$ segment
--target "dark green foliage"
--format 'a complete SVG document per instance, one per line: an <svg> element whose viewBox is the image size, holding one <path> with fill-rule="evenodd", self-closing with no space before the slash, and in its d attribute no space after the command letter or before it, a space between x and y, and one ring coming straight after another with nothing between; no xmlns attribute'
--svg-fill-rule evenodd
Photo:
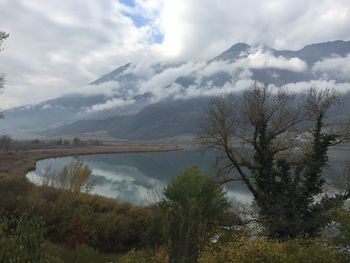
<svg viewBox="0 0 350 263"><path fill-rule="evenodd" d="M334 135L329 135L322 132L323 122L323 116L319 116L316 121L315 128L313 129L310 150L304 152L299 161L294 163L290 160L286 159L280 159L269 149L271 142L264 137L264 129L262 128L259 132L260 137L258 143L259 150L255 154L257 168L256 184L257 202L261 210L260 214L269 232L269 237L280 238L296 237L300 235L318 236L319 232L327 223L327 219L323 214L327 211L319 203L315 203L315 197L323 192L323 188L325 181L322 175L322 169L327 163L328 158L327 156L328 148L336 141ZM281 178L277 182L276 178Z"/></svg>
<svg viewBox="0 0 350 263"><path fill-rule="evenodd" d="M265 170L259 170L256 177L257 202L261 210L260 214L263 219L271 237L284 239L297 237L299 235L317 236L322 228L327 224L328 220L325 214L329 208L322 206L323 200L317 202L315 198L322 193L325 181L322 175L322 169L326 166L328 159L327 153L330 146L337 143L337 136L334 134L328 134L323 131L324 123L324 115L331 105L337 101L335 95L327 91L323 94L319 93L315 90L310 90L309 101L307 106L312 107L307 113L311 116L314 121L314 127L311 134L311 140L307 148L294 160L289 156L289 158L279 158L277 154L270 150L274 142L275 137L264 137L265 130L263 126L258 132L259 138L257 143L259 151L256 151L256 156L260 156L256 161L257 166L261 167ZM281 178L277 182L276 178Z"/></svg>
<svg viewBox="0 0 350 263"><path fill-rule="evenodd" d="M255 84L252 88L237 97L219 97L209 108L206 121L203 125L203 133L201 139L205 147L213 148L222 152L223 156L219 163L223 182L227 182L239 180L243 181L251 192L259 209L259 221L266 230L268 237L283 239L293 238L300 235L317 236L328 221L326 213L338 199L343 199L347 196L333 198L323 194L325 181L321 172L328 162L328 151L330 147L342 142L342 126L338 124L337 129L326 129L325 124L326 114L331 107L339 101L338 95L332 90L322 90L310 89L305 104L301 107L295 107L295 95L283 89L275 92L265 85Z"/></svg>
<svg viewBox="0 0 350 263"><path fill-rule="evenodd" d="M198 256L203 242L211 238L219 222L220 217L227 212L229 205L222 187L218 185L211 179L200 171L197 167L192 167L184 170L180 175L172 179L164 191L164 198L161 204L164 218L165 236L168 240L170 262L197 262Z"/></svg>
<svg viewBox="0 0 350 263"><path fill-rule="evenodd" d="M31 194L32 187L25 179L24 177L16 176L8 174L0 174L0 216L4 216L9 217L13 216L18 217L24 214L31 205L33 198Z"/></svg>
<svg viewBox="0 0 350 263"><path fill-rule="evenodd" d="M331 236L331 240L334 245L344 251L349 251L350 245L350 212L349 208L347 208L339 206L330 211L329 216L331 220L331 225L330 223L328 227L329 233L327 233ZM350 260L350 254L348 253L347 255Z"/></svg>
<svg viewBox="0 0 350 263"><path fill-rule="evenodd" d="M81 145L81 140L77 137L75 137L72 142L73 146L77 146L76 147Z"/></svg>
<svg viewBox="0 0 350 263"><path fill-rule="evenodd" d="M32 218L27 216L23 216L18 219L13 218L9 219L4 218L0 220L0 262L11 262L15 263L30 262L39 262L40 258L40 249L42 245L43 241L43 234L42 230L43 222L39 219Z"/></svg>

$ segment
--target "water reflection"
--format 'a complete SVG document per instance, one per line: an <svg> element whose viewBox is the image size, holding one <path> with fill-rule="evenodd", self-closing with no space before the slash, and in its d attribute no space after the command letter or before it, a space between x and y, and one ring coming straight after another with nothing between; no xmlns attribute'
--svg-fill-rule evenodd
<svg viewBox="0 0 350 263"><path fill-rule="evenodd" d="M175 176L185 167L196 165L209 174L215 176L215 154L210 152L202 153L204 152L193 150L186 151L159 153L130 153L82 156L78 158L92 169L93 179L97 182L93 193L113 198L115 198L135 204L146 205L158 201L161 197L161 193L163 188L170 179ZM27 174L27 177L34 183L40 184L42 175L47 167L51 166L53 171L57 172L72 161L74 157L48 159L37 162L36 170ZM249 201L250 197L243 185L233 185L227 187L228 195L243 202Z"/></svg>
<svg viewBox="0 0 350 263"><path fill-rule="evenodd" d="M113 198L115 198L135 204L146 205L158 201L161 196L162 189L171 178L175 176L185 167L196 165L213 177L216 173L215 164L216 155L212 152L203 152L196 150L186 150L184 151L161 153L130 153L98 155L82 156L78 158L88 165L92 170L93 178L96 182L96 186L93 193ZM27 177L34 183L40 183L40 174L44 173L46 167L51 166L56 172L75 159L72 157L62 158L48 159L37 162L36 170L27 174ZM341 147L336 150L330 151L330 165L325 169L325 173L328 178L334 177L335 174L339 174L344 162L349 158L349 147ZM236 202L249 203L252 201L252 197L243 183L235 182L224 185L230 199Z"/></svg>

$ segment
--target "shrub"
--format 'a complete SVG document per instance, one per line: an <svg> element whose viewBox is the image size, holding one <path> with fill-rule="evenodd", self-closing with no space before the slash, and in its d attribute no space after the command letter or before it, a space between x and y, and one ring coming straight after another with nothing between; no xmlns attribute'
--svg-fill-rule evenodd
<svg viewBox="0 0 350 263"><path fill-rule="evenodd" d="M31 185L28 183L24 177L17 176L9 174L0 174L0 216L19 216L25 213L29 206L30 208L31 198L29 196L32 189Z"/></svg>
<svg viewBox="0 0 350 263"><path fill-rule="evenodd" d="M160 204L164 214L165 237L168 239L168 243L170 262L197 262L198 255L200 251L202 244L213 236L213 230L216 230L220 217L225 214L229 207L228 201L222 188L207 176L201 172L197 167L192 167L184 170L179 176L172 179L164 190L164 198Z"/></svg>
<svg viewBox="0 0 350 263"><path fill-rule="evenodd" d="M343 251L346 251L350 261L350 212L349 208L339 206L335 208L329 213L329 217L330 217L332 221L328 226L329 233L331 237L330 238L331 242L338 248Z"/></svg>
<svg viewBox="0 0 350 263"><path fill-rule="evenodd" d="M154 209L134 206L111 199L79 193L77 194L53 188L46 188L44 192L41 187L37 187L38 191L38 195L35 207L35 214L42 216L47 228L47 238L53 242L66 243L72 248L85 244L102 252L125 252L133 248L140 248L146 244L149 245L154 241L149 242L153 237L154 231L151 229L153 225L153 221L158 212Z"/></svg>
<svg viewBox="0 0 350 263"><path fill-rule="evenodd" d="M284 242L280 242L272 240L259 239L253 240L248 240L243 238L234 241L234 242L209 247L201 256L199 262L202 263L224 263L228 262L243 263L259 263L263 262L274 263L293 263L297 262L310 263L327 263L346 262L339 253L328 246L320 243L314 240L306 239L297 239Z"/></svg>
<svg viewBox="0 0 350 263"><path fill-rule="evenodd" d="M149 262L156 263L164 263L168 262L168 258L166 250L163 248L157 248L159 249L151 250L132 250L127 253L124 255L118 258L117 262L120 263L151 263Z"/></svg>
<svg viewBox="0 0 350 263"><path fill-rule="evenodd" d="M40 219L36 219L25 216L23 216L18 219L10 218L12 219L6 219L4 218L0 220L0 262L12 262L16 263L29 262L39 262L40 258L40 249L43 242L43 238L42 227L43 223Z"/></svg>
<svg viewBox="0 0 350 263"><path fill-rule="evenodd" d="M73 162L63 168L56 177L57 187L74 193L83 192L88 193L92 191L95 185L95 182L91 180L91 176L92 170L86 165L84 165L82 161L78 160L74 160Z"/></svg>

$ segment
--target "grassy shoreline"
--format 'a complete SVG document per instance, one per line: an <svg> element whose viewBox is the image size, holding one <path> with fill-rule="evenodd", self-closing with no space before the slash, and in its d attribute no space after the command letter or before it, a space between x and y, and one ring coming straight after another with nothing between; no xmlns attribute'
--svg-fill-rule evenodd
<svg viewBox="0 0 350 263"><path fill-rule="evenodd" d="M62 157L86 155L105 154L134 153L157 152L167 152L180 150L181 148L156 145L152 146L136 145L127 145L118 146L112 145L114 146L93 146L71 147L60 147L45 149L33 149L19 150L7 152L0 152L0 174L8 174L24 176L30 171L35 170L36 164L37 161L45 159Z"/></svg>

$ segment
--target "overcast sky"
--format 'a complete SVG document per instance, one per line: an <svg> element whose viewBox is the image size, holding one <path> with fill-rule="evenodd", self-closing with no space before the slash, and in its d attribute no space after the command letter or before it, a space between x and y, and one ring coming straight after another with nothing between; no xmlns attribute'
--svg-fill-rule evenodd
<svg viewBox="0 0 350 263"><path fill-rule="evenodd" d="M3 45L4 49L0 55L0 71L7 74L6 90L0 96L0 107L5 108L38 102L72 92L83 92L87 84L102 75L126 63L153 60L169 61L184 60L198 61L207 59L217 55L237 42L245 42L249 44L264 44L279 49L298 49L307 44L339 39L350 40L350 7L349 0L183 0L22 0L0 0L0 29L10 33L10 37Z"/></svg>

